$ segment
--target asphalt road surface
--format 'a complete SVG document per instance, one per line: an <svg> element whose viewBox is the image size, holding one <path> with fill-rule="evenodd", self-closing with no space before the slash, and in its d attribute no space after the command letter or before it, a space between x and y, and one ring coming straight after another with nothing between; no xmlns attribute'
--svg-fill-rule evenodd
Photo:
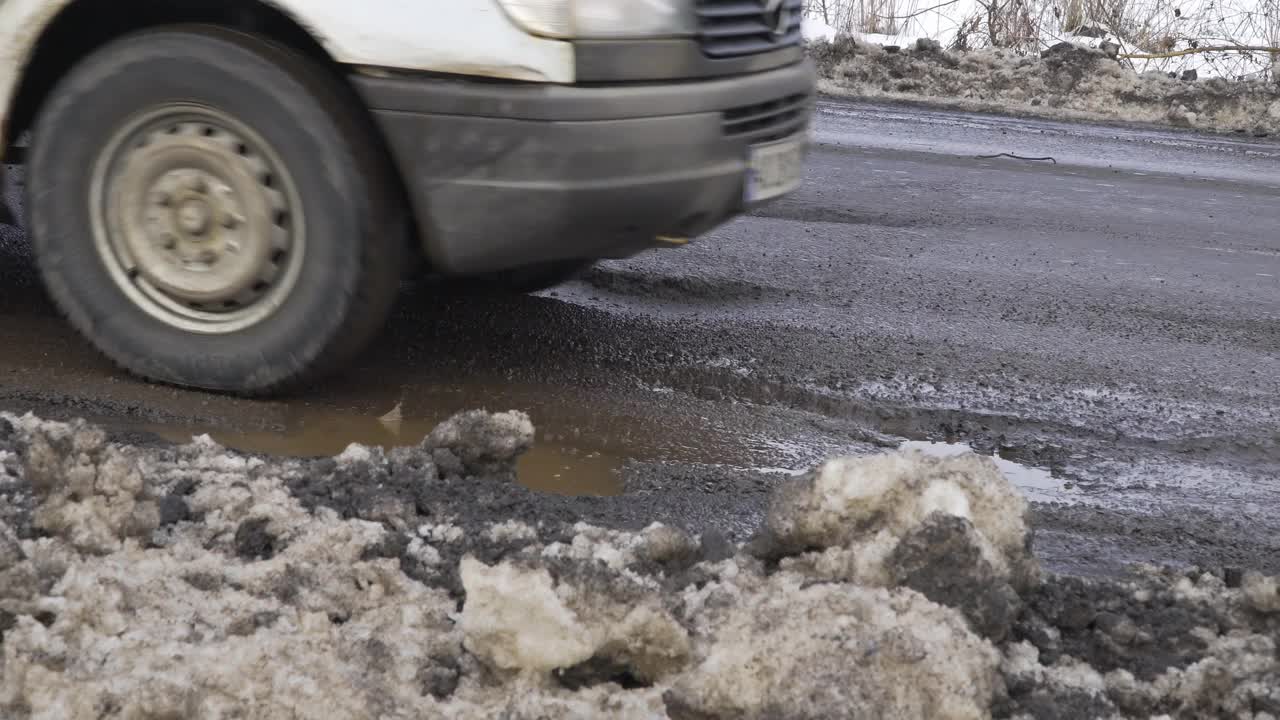
<svg viewBox="0 0 1280 720"><path fill-rule="evenodd" d="M239 449L280 454L332 454L350 442L413 443L437 420L466 407L529 410L542 444L522 468L525 483L551 492L636 494L637 513L741 534L757 518L764 487L835 452L867 453L906 442L934 453L972 449L993 454L1036 501L1037 551L1053 568L1103 574L1136 560L1280 570L1280 339L1280 142L1159 130L1066 124L823 100L819 105L805 185L799 192L739 220L692 245L603 264L583 279L535 297L442 296L430 283L412 286L378 347L349 375L289 401L251 402L148 385L116 373L63 324L39 287L22 233L4 233L0 254L0 409L53 417L86 416L133 440L181 439L201 431Z"/></svg>

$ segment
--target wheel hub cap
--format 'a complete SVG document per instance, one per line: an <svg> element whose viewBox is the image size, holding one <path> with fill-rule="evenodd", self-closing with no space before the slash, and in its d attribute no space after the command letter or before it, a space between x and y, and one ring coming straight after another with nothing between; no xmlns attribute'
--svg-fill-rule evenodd
<svg viewBox="0 0 1280 720"><path fill-rule="evenodd" d="M105 156L100 172L95 173L95 238L121 288L150 314L174 325L203 332L231 332L257 322L278 307L296 279L302 248L301 218L292 183L268 149L251 132L217 111L182 107L135 125Z"/></svg>

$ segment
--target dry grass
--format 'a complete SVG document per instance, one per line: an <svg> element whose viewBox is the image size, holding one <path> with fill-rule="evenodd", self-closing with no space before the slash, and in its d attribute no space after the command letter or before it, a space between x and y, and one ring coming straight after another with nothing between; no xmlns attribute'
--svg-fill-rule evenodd
<svg viewBox="0 0 1280 720"><path fill-rule="evenodd" d="M1187 50L1194 53L1193 66L1210 69L1214 75L1234 79L1280 79L1280 52L1267 48L1280 48L1280 0L810 0L810 12L844 34L870 33L941 38L952 50L999 48L1030 55L1073 34L1102 34L1120 41L1127 55L1139 56L1132 65L1136 70L1178 70L1189 65ZM1171 53L1183 53L1175 57L1162 57Z"/></svg>
<svg viewBox="0 0 1280 720"><path fill-rule="evenodd" d="M1137 73L1100 52L1081 48L1051 53L1047 58L990 48L959 52L947 50L909 49L893 52L851 39L840 39L833 43L815 43L810 50L822 77L822 91L830 94L925 102L955 108L1068 119L1172 124L1215 131L1257 135L1280 135L1280 87L1256 78L1233 82L1221 77L1189 83L1160 72Z"/></svg>

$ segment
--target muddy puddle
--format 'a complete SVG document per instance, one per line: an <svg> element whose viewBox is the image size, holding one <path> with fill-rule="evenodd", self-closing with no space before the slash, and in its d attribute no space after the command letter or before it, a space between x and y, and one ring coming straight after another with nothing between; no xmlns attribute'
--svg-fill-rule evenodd
<svg viewBox="0 0 1280 720"><path fill-rule="evenodd" d="M198 435L207 434L221 445L244 452L277 456L302 457L327 457L339 454L353 443L387 449L418 444L443 418L406 418L398 409L380 417L316 409L293 414L282 430L235 430L153 425L142 428L172 442L183 443ZM563 444L540 437L538 442L518 463L519 482L532 490L557 494L606 496L620 494L622 490L621 471L624 458L611 453Z"/></svg>
<svg viewBox="0 0 1280 720"><path fill-rule="evenodd" d="M351 443L388 448L417 445L446 415L407 417L399 406L382 416L320 408L295 408L281 429L234 429L152 425L141 428L171 442L184 443L196 435L207 434L223 446L250 453L292 457L327 457L341 454ZM622 469L631 448L590 447L583 442L583 431L556 427L539 433L538 443L518 461L518 482L533 490L555 494L609 496L623 492ZM997 466L1031 501L1069 502L1076 491L1069 481L1056 477L1047 469L1031 467L994 455ZM906 440L899 447L942 457L973 452L967 444ZM799 471L780 468L755 468L760 471L793 476Z"/></svg>
<svg viewBox="0 0 1280 720"><path fill-rule="evenodd" d="M1071 502L1076 499L1078 492L1072 483L1064 479L1055 477L1049 470L1025 465L994 455L992 458L1000 470L1012 484L1021 490L1028 500L1040 502ZM918 450L925 454L938 457L948 457L974 452L968 444L909 440L903 442L899 447L904 450Z"/></svg>

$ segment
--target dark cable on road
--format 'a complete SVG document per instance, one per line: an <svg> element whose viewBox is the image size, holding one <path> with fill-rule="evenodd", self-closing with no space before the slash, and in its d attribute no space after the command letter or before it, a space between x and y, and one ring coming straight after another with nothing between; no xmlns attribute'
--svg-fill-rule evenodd
<svg viewBox="0 0 1280 720"><path fill-rule="evenodd" d="M997 153L999 154L987 155L982 155L974 156L978 159L992 159L1002 157L1007 157L1020 160L1035 161L1050 161L1056 164L1056 159L1052 157L1029 157L1021 156L1009 153Z"/></svg>

